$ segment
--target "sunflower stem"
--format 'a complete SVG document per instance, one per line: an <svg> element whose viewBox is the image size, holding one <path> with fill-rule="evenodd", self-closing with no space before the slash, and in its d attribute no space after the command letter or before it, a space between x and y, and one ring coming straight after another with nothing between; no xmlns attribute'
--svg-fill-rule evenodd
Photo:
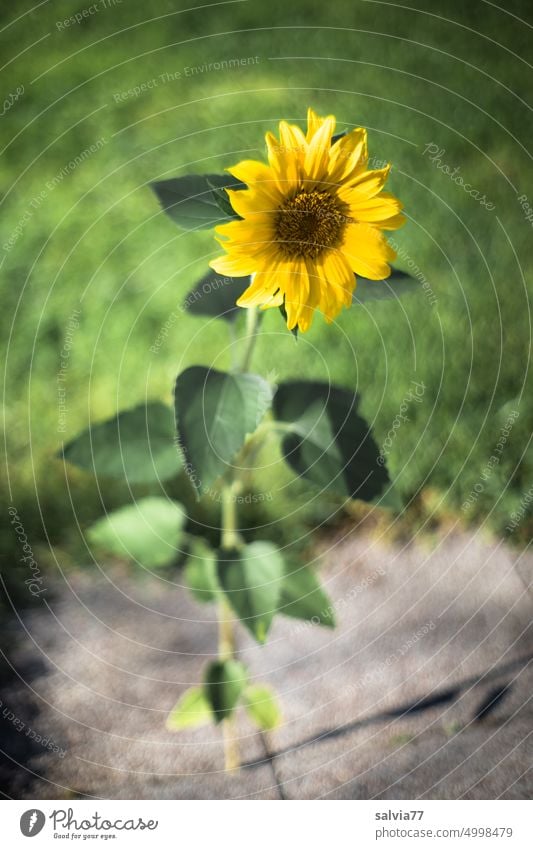
<svg viewBox="0 0 533 849"><path fill-rule="evenodd" d="M250 366L257 338L257 327L259 319L259 312L257 307L250 307L246 309L246 334L244 354L240 368L240 372L247 372Z"/></svg>
<svg viewBox="0 0 533 849"><path fill-rule="evenodd" d="M222 494L221 523L221 550L230 551L242 544L237 529L237 521L236 500L234 496L235 484L228 484L223 487ZM234 618L232 611L224 597L219 600L218 611L219 632L218 641L218 654L221 661L234 659L235 649ZM228 774L238 771L240 764L240 755L233 716L222 721L222 728L224 747L225 770Z"/></svg>
<svg viewBox="0 0 533 849"><path fill-rule="evenodd" d="M221 523L221 549L227 551L240 547L242 543L237 527L237 514L235 493L240 488L240 480L235 478L224 486L222 492ZM218 653L221 660L233 659L235 652L234 617L231 609L223 597L219 603L219 638ZM225 762L225 772L230 773L236 772L240 766L240 756L233 715L222 722ZM257 330L259 315L257 307L247 308L246 321L246 335L244 353L240 368L240 372L246 372L250 367L257 337Z"/></svg>

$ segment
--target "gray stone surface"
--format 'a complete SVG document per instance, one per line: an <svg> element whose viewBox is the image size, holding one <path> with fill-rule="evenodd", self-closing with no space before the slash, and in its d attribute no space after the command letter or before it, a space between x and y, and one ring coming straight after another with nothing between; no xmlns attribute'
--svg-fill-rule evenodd
<svg viewBox="0 0 533 849"><path fill-rule="evenodd" d="M284 725L265 739L241 715L237 725L245 766L236 776L225 776L219 730L208 727L173 735L164 729L164 718L184 688L200 681L202 666L217 644L213 608L192 603L178 583L151 576L138 581L123 569L76 572L63 579L49 605L19 614L25 631L9 655L17 674L3 691L2 699L23 723L66 751L64 758L43 748L4 719L2 736L8 757L0 777L7 795L18 798L314 798L532 798L532 594L528 588L533 559L480 536L454 533L403 546L356 532L324 544L322 578L336 608L339 627L333 631L282 618L275 622L267 647L258 647L240 630L238 648L256 676L276 687L284 709ZM481 718L475 718L489 701L495 700Z"/></svg>

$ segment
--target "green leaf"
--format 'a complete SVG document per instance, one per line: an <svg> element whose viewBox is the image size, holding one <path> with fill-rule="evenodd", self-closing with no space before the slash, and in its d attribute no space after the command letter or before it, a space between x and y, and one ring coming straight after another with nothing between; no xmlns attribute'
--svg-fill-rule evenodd
<svg viewBox="0 0 533 849"><path fill-rule="evenodd" d="M179 504L163 498L147 497L107 515L91 526L87 532L87 536L91 544L109 553L136 561L143 567L150 568L166 566L176 559L186 517L183 507Z"/></svg>
<svg viewBox="0 0 533 849"><path fill-rule="evenodd" d="M250 284L250 276L239 278L234 278L218 274L211 269L187 295L183 304L185 309L192 315L220 318L230 322L235 321L242 309L236 305L236 301Z"/></svg>
<svg viewBox="0 0 533 849"><path fill-rule="evenodd" d="M246 188L244 184L229 175L206 174L208 175L190 175L151 183L151 187L157 196L163 209L180 228L187 230L195 230L211 228L229 220L228 215L221 210L213 194L214 189L220 189L226 187L237 189Z"/></svg>
<svg viewBox="0 0 533 849"><path fill-rule="evenodd" d="M293 381L279 385L274 400L274 414L279 420L292 424L292 431L283 437L282 450L286 461L296 473L323 489L343 496L371 501L383 491L389 481L385 466L379 464L380 453L367 423L357 412L358 398L352 392L324 383L308 381Z"/></svg>
<svg viewBox="0 0 533 849"><path fill-rule="evenodd" d="M243 219L236 213L231 204L226 188L222 188L212 183L208 176L208 182L211 187L215 202L222 213L229 218L239 220ZM232 184L228 184L227 188L239 189L245 187L244 184L237 180L234 180Z"/></svg>
<svg viewBox="0 0 533 849"><path fill-rule="evenodd" d="M214 601L219 597L220 589L217 578L216 559L215 552L202 540L195 540L191 547L191 551L184 570L185 583L196 600L203 603Z"/></svg>
<svg viewBox="0 0 533 849"><path fill-rule="evenodd" d="M246 669L242 663L232 660L214 661L207 665L204 681L204 692L213 712L215 723L219 723L230 716L233 712L246 686L247 678Z"/></svg>
<svg viewBox="0 0 533 849"><path fill-rule="evenodd" d="M247 713L255 724L263 730L269 731L280 725L282 717L280 709L275 695L271 688L267 686L258 684L247 687L244 694L244 700Z"/></svg>
<svg viewBox="0 0 533 849"><path fill-rule="evenodd" d="M187 728L203 725L213 720L213 716L211 706L203 689L199 687L194 687L187 690L178 701L169 714L166 721L166 728L170 731L178 731Z"/></svg>
<svg viewBox="0 0 533 849"><path fill-rule="evenodd" d="M174 423L171 409L160 402L150 402L122 412L111 419L92 425L65 446L59 456L85 470L91 471L98 475L128 480L130 484L151 482L174 477L181 469L182 461L175 443Z"/></svg>
<svg viewBox="0 0 533 849"><path fill-rule="evenodd" d="M272 543L265 541L257 541L238 550L229 551L221 550L218 557L217 568L218 580L227 597L229 604L245 626L260 643L264 643L273 618L278 609L284 571L283 561L279 551Z"/></svg>
<svg viewBox="0 0 533 849"><path fill-rule="evenodd" d="M417 282L412 276L405 272L393 269L390 276L385 279L376 281L357 276L356 281L356 287L353 294L353 302L358 303L395 298L416 292L418 287Z"/></svg>
<svg viewBox="0 0 533 849"><path fill-rule="evenodd" d="M298 619L306 620L329 627L335 627L335 620L332 603L321 587L313 571L307 567L293 567L287 564L285 568L285 574L282 586L281 598L279 606L279 613Z"/></svg>
<svg viewBox="0 0 533 849"><path fill-rule="evenodd" d="M210 489L213 483L227 468L244 444L247 435L254 432L271 403L273 391L271 385L257 374L231 374L199 366L194 366L187 369L178 376L175 388L176 422L181 446L186 459L186 470L198 497Z"/></svg>

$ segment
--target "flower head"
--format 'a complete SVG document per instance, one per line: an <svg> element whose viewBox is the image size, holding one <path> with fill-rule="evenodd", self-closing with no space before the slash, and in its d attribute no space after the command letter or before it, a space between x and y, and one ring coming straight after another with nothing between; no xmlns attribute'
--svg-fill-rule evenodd
<svg viewBox="0 0 533 849"><path fill-rule="evenodd" d="M367 131L359 127L331 143L335 125L335 117L320 118L309 108L307 135L298 127L282 121L279 126L279 140L271 133L266 134L269 165L248 159L227 170L248 186L243 190L227 190L232 208L242 218L215 228L226 254L209 263L219 273L231 276L253 275L251 284L237 302L238 306L267 308L284 305L289 329L308 330L316 309L322 311L328 321L332 321L344 306L350 307L357 274L370 279L380 280L390 275L388 262L396 257L381 231L398 229L404 222L400 201L382 190L391 166L368 171Z"/></svg>

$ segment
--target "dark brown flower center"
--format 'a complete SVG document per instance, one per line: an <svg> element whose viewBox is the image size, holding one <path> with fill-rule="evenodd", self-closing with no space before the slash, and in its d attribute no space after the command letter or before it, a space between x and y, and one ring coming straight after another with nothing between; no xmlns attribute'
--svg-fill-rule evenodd
<svg viewBox="0 0 533 849"><path fill-rule="evenodd" d="M314 190L310 191L300 190L297 194L285 200L279 208L276 218L276 239L286 256L292 258L315 258L326 249L340 246L345 227L349 220L347 205L326 191Z"/></svg>

